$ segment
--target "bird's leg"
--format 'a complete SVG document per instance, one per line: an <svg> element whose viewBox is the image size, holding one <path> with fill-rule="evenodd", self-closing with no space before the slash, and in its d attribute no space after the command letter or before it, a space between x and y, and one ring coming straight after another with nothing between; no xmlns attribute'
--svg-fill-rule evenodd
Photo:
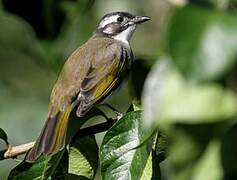
<svg viewBox="0 0 237 180"><path fill-rule="evenodd" d="M122 118L124 114L121 112L117 110L117 109L106 103L105 104L101 104L107 107L113 111L117 116L117 120L121 119Z"/></svg>

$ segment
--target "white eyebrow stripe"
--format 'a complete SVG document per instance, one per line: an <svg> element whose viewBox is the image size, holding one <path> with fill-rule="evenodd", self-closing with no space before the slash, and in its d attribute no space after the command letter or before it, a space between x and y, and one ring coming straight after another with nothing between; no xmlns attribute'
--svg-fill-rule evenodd
<svg viewBox="0 0 237 180"><path fill-rule="evenodd" d="M111 16L106 18L100 22L99 27L99 28L103 28L104 27L108 24L113 23L111 22L116 22L118 17L120 16L118 15L113 15Z"/></svg>

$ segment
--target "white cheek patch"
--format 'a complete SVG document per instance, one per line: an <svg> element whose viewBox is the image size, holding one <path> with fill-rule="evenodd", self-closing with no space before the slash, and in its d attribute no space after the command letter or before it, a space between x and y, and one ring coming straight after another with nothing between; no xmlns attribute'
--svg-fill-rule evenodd
<svg viewBox="0 0 237 180"><path fill-rule="evenodd" d="M115 39L123 42L126 44L129 44L129 40L130 40L136 28L136 25L133 25L129 27L125 30L118 34L112 37Z"/></svg>
<svg viewBox="0 0 237 180"><path fill-rule="evenodd" d="M113 28L109 26L107 27L105 27L107 28L103 30L103 33L108 34L113 34Z"/></svg>
<svg viewBox="0 0 237 180"><path fill-rule="evenodd" d="M119 15L115 15L108 17L101 21L99 25L99 28L103 28L104 27L108 24L112 23L113 22L117 22L117 17L118 19Z"/></svg>

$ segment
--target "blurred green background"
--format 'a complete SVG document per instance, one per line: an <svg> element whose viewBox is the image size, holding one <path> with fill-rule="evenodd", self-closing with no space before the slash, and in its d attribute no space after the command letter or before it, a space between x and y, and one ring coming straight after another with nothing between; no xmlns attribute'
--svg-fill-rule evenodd
<svg viewBox="0 0 237 180"><path fill-rule="evenodd" d="M128 0L100 0L96 1L90 0L38 0L34 1L28 0L0 0L0 127L7 132L10 144L16 145L33 141L37 136L41 129L47 113L47 108L48 100L52 87L61 68L64 62L71 53L89 38L95 29L97 23L103 15L109 12L122 10L137 14L141 14L151 16L153 22L140 27L136 33L132 41L132 46L136 57L155 57L158 52L159 28L162 10L164 9L159 6L166 3L161 3L156 0L151 0L147 1L143 0L136 1ZM119 93L111 99L111 104L120 109L125 110L129 107L129 92L126 84ZM17 161L10 159L8 160L0 161L0 179L5 179L13 166L17 164ZM0 146L1 149L6 148L2 140Z"/></svg>
<svg viewBox="0 0 237 180"><path fill-rule="evenodd" d="M174 119L175 131L177 135L171 149L171 160L177 172L183 168L185 173L189 172L187 162L193 162L200 158L211 138L219 138L218 143L211 141L210 152L215 151L222 143L222 161L227 179L237 176L237 167L232 165L235 159L233 155L237 152L237 147L233 140L236 136L236 109L236 104L231 99L236 100L237 84L237 23L236 0L104 0L13 0L0 0L0 127L7 132L10 144L16 145L33 141L39 133L45 120L50 92L63 64L69 55L89 38L95 29L97 23L104 14L114 11L127 11L135 14L151 16L152 20L138 28L132 39L131 43L136 59L132 75L132 83L126 83L118 94L112 97L110 104L123 111L127 110L134 95L140 96L143 87L144 73L150 71L150 66L164 54L170 58L178 72L167 86L167 102L170 115L167 119ZM6 179L9 171L18 163L15 159L0 161L0 179ZM154 115L158 114L160 100L156 107L156 90L151 103L155 108ZM200 166L198 170L199 174L196 179L200 179L207 174ZM227 107L220 106L220 102L227 100L231 105ZM0 140L0 149L6 148L4 142ZM145 113L151 107L145 105ZM177 109L177 107L189 107L185 109ZM186 179L181 174L179 179ZM214 159L220 158L217 154ZM157 83L161 80L158 76ZM170 78L164 80L169 82ZM148 65L144 69L144 64ZM97 138L99 142L102 138Z"/></svg>

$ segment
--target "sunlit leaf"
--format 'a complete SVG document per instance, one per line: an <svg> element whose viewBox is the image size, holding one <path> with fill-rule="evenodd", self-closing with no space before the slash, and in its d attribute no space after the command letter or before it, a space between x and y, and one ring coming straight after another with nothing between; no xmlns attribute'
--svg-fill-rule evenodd
<svg viewBox="0 0 237 180"><path fill-rule="evenodd" d="M143 96L144 119L146 119L145 124L146 122L147 127L154 127L155 122L158 122L160 124L164 124L177 122L188 123L208 123L226 120L233 118L237 115L237 96L232 92L228 90L221 87L220 85L213 83L201 85L202 84L195 84L191 82L185 80L179 72L172 65L168 59L162 59L165 61L160 61L153 69L150 73L146 81L145 86L145 90Z"/></svg>
<svg viewBox="0 0 237 180"><path fill-rule="evenodd" d="M72 174L89 179L93 179L97 170L98 162L98 148L94 135L83 137L77 139L75 142L71 143L70 147L69 148L69 163L68 174Z"/></svg>
<svg viewBox="0 0 237 180"><path fill-rule="evenodd" d="M106 134L103 140L100 151L101 169L102 179L108 180L119 179L117 178L126 179L140 179L144 172L147 160L148 160L151 149L151 146L149 149L146 145L136 148L140 143L144 141L145 134L146 134L142 126L141 111L136 111L134 112L129 112L114 125Z"/></svg>
<svg viewBox="0 0 237 180"><path fill-rule="evenodd" d="M153 174L152 169L152 152L150 152L150 154L147 160L146 165L143 171L143 173L140 179L143 180L150 180L152 177L152 172Z"/></svg>
<svg viewBox="0 0 237 180"><path fill-rule="evenodd" d="M203 80L210 80L220 78L228 72L236 62L237 50L237 23L235 14L221 11L193 6L188 6L178 10L172 17L169 23L166 39L164 39L167 48L176 64L188 79Z"/></svg>
<svg viewBox="0 0 237 180"><path fill-rule="evenodd" d="M160 164L160 158L159 158L154 150L153 149L150 153L149 157L146 163L145 170L144 168L143 173L140 179L143 180L161 180L161 172L159 162Z"/></svg>
<svg viewBox="0 0 237 180"><path fill-rule="evenodd" d="M149 129L153 129L153 131L156 127L155 125L156 119L159 115L160 117L160 109L161 103L160 105L161 97L161 93L160 89L166 84L164 84L166 80L167 76L170 72L170 63L168 59L166 59L158 63L157 61L157 63L152 69L148 75L146 80L144 84L144 88L142 98L142 104L144 111L143 115L145 120L144 122L146 126Z"/></svg>
<svg viewBox="0 0 237 180"><path fill-rule="evenodd" d="M218 180L222 180L223 178L223 172L221 164L220 142L216 141L213 140L208 146L206 150L199 160L195 166L192 178L194 180L213 179Z"/></svg>

